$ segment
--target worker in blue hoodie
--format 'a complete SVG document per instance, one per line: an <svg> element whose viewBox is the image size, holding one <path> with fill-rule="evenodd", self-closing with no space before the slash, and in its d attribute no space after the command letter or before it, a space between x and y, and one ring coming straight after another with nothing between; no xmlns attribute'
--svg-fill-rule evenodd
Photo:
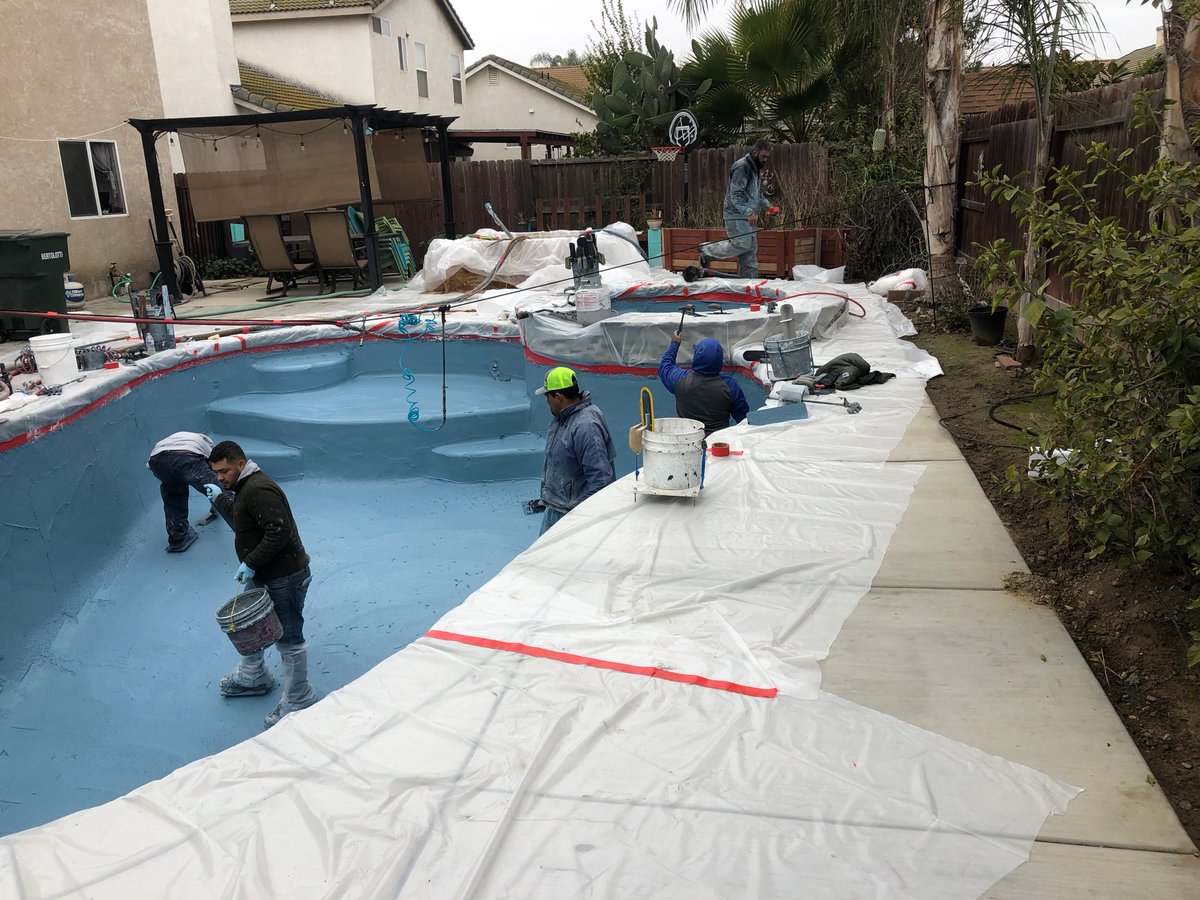
<svg viewBox="0 0 1200 900"><path fill-rule="evenodd" d="M749 413L749 406L742 390L733 377L722 373L724 354L720 343L712 338L705 338L695 345L691 371L676 365L676 359L682 337L677 331L659 364L659 377L664 386L676 397L676 410L679 417L696 420L703 423L706 437L716 431L729 426L731 418L735 424L744 420Z"/></svg>

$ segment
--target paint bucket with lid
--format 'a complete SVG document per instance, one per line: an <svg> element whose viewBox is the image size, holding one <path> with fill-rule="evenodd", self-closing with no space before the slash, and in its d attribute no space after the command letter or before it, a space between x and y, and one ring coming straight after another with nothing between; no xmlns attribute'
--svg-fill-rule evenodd
<svg viewBox="0 0 1200 900"><path fill-rule="evenodd" d="M641 434L643 461L642 478L648 487L659 490L683 491L701 487L705 449L703 424L695 420L680 418L663 418L654 421L653 430L646 430Z"/></svg>
<svg viewBox="0 0 1200 900"><path fill-rule="evenodd" d="M31 336L29 343L44 387L54 387L73 380L78 377L79 371L73 344L73 336L68 332Z"/></svg>
<svg viewBox="0 0 1200 900"><path fill-rule="evenodd" d="M238 595L220 607L216 615L218 625L227 635L239 653L245 655L260 651L275 643L283 634L283 627L274 609L273 603L266 589L256 588Z"/></svg>

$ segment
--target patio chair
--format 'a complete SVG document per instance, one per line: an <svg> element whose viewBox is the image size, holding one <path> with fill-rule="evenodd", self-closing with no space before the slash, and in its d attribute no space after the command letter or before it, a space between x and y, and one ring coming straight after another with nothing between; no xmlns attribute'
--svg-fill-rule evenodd
<svg viewBox="0 0 1200 900"><path fill-rule="evenodd" d="M306 212L314 253L323 283L328 275L331 292L335 291L338 273L349 272L355 287L366 284L365 270L368 261L356 255L352 243L348 224L345 214L339 210Z"/></svg>
<svg viewBox="0 0 1200 900"><path fill-rule="evenodd" d="M377 244L380 255L380 262L384 271L390 271L410 280L417 274L409 240L404 230L394 218L376 217ZM363 236L365 232L363 214L353 206L348 206L346 212L352 233L357 236Z"/></svg>
<svg viewBox="0 0 1200 900"><path fill-rule="evenodd" d="M296 285L299 277L312 271L315 266L311 263L296 263L290 255L284 242L280 220L277 215L249 215L242 218L254 254L260 266L268 276L267 291L271 291L273 281L278 280L282 288L281 296L286 296L288 290Z"/></svg>

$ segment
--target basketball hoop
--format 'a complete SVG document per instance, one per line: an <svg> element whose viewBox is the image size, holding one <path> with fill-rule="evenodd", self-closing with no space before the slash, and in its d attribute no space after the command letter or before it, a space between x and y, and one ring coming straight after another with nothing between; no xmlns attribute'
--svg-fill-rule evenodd
<svg viewBox="0 0 1200 900"><path fill-rule="evenodd" d="M656 157L659 162L665 162L669 163L674 161L683 148L679 146L661 146L651 148Z"/></svg>

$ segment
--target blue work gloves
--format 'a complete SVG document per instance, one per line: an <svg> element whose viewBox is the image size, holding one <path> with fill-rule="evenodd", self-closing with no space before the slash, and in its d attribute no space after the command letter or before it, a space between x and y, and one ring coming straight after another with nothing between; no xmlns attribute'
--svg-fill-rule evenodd
<svg viewBox="0 0 1200 900"><path fill-rule="evenodd" d="M249 567L244 562L240 564L235 575L235 580L242 585L248 584L255 577L255 571Z"/></svg>
<svg viewBox="0 0 1200 900"><path fill-rule="evenodd" d="M204 492L210 501L215 501L215 499L223 493L223 489L217 484L210 483L204 485L203 488Z"/></svg>

